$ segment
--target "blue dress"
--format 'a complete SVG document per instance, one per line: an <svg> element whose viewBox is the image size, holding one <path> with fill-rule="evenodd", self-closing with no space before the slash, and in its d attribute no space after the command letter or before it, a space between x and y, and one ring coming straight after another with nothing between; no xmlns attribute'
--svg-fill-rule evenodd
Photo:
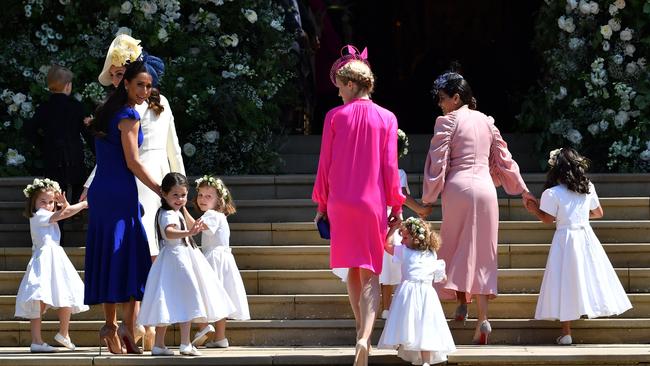
<svg viewBox="0 0 650 366"><path fill-rule="evenodd" d="M89 219L86 246L85 269L85 304L114 303L128 302L132 298L138 301L142 300L145 285L151 265L150 253L145 230L141 222L142 209L139 203L135 176L127 167L121 140L121 133L117 126L122 119L141 119L135 108L125 106L110 120L106 137L95 139L97 171L88 191ZM141 129L138 133L138 146L144 141Z"/></svg>

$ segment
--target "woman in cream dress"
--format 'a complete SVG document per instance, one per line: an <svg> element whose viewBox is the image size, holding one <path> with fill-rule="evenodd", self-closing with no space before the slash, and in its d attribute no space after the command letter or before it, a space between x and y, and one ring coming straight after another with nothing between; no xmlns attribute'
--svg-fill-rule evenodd
<svg viewBox="0 0 650 366"><path fill-rule="evenodd" d="M161 112L157 113L158 107L151 101L134 107L141 117L140 123L144 138L143 142L139 149L139 158L155 180L161 182L163 177L171 171L186 174L174 122L174 117L167 99L162 95L158 93L160 100L157 104L163 108ZM153 261L160 251L155 232L155 213L161 205L160 197L136 179L138 191L138 198L144 209L144 215L142 221L148 239L150 252ZM108 51L103 69L98 78L99 82L105 86L112 85L116 88L122 78L125 67L123 62L112 55L115 49L120 48L124 42L141 42L125 34L121 34L114 39ZM164 66L157 70L151 70L154 88L157 88L159 78L162 74ZM86 198L85 194L93 179L95 171L94 169L86 182L82 199ZM156 93L152 90L152 96Z"/></svg>

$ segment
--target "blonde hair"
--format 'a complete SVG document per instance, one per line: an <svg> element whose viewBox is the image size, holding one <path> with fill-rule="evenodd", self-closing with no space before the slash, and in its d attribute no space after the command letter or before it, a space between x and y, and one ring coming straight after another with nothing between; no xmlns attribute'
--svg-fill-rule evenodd
<svg viewBox="0 0 650 366"><path fill-rule="evenodd" d="M204 176L196 180L196 188L198 193L199 188L206 187L211 187L215 189L217 200L217 205L216 210L228 216L236 213L236 208L230 192L221 179L210 175L204 175ZM198 195L194 199L194 205L200 210L198 203Z"/></svg>
<svg viewBox="0 0 650 366"><path fill-rule="evenodd" d="M337 79L341 80L345 84L351 81L357 85L362 91L366 91L370 95L374 90L374 85L375 77L370 68L366 63L358 60L354 60L347 63L338 69L335 74Z"/></svg>
<svg viewBox="0 0 650 366"><path fill-rule="evenodd" d="M441 237L432 229L428 223L419 218L410 217L403 221L402 225L409 233L412 239L413 247L412 249L422 251L430 250L430 251L434 252L438 251L441 246Z"/></svg>
<svg viewBox="0 0 650 366"><path fill-rule="evenodd" d="M59 65L53 64L50 68L47 75L47 85L49 90L56 93L63 92L67 84L72 82L73 76L74 74L68 69L64 67Z"/></svg>

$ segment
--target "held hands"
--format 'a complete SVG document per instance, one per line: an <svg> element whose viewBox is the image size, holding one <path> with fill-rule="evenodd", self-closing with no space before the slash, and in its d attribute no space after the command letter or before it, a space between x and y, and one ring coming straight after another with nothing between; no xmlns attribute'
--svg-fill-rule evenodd
<svg viewBox="0 0 650 366"><path fill-rule="evenodd" d="M391 229L395 228L399 228L403 220L403 217L401 212L400 212L396 214L391 211L391 213L389 217L388 218L388 224Z"/></svg>
<svg viewBox="0 0 650 366"><path fill-rule="evenodd" d="M431 215L431 214L433 210L433 206L425 205L427 206L420 206L416 212L421 219L426 220L429 215Z"/></svg>
<svg viewBox="0 0 650 366"><path fill-rule="evenodd" d="M522 199L524 206L527 210L528 211L532 213L536 212L539 208L539 203L538 199L529 192L525 191L522 195Z"/></svg>

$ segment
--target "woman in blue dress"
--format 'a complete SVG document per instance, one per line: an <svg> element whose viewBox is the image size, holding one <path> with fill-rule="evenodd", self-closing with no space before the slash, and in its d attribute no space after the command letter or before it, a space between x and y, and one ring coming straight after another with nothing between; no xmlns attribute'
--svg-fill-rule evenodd
<svg viewBox="0 0 650 366"><path fill-rule="evenodd" d="M160 188L138 159L138 147L143 139L139 121L140 117L134 106L142 103L149 97L152 86L152 78L142 61L137 60L128 64L122 81L116 90L98 110L91 126L95 134L97 172L88 192L89 219L86 248L85 269L85 304L103 304L105 324L100 331L100 341L105 343L111 353L123 354L123 345L128 353L142 353L133 340L135 320L135 301L141 301L151 261L147 237L141 222L142 209L139 203L135 177L159 195ZM117 326L117 304L122 304L122 326Z"/></svg>

